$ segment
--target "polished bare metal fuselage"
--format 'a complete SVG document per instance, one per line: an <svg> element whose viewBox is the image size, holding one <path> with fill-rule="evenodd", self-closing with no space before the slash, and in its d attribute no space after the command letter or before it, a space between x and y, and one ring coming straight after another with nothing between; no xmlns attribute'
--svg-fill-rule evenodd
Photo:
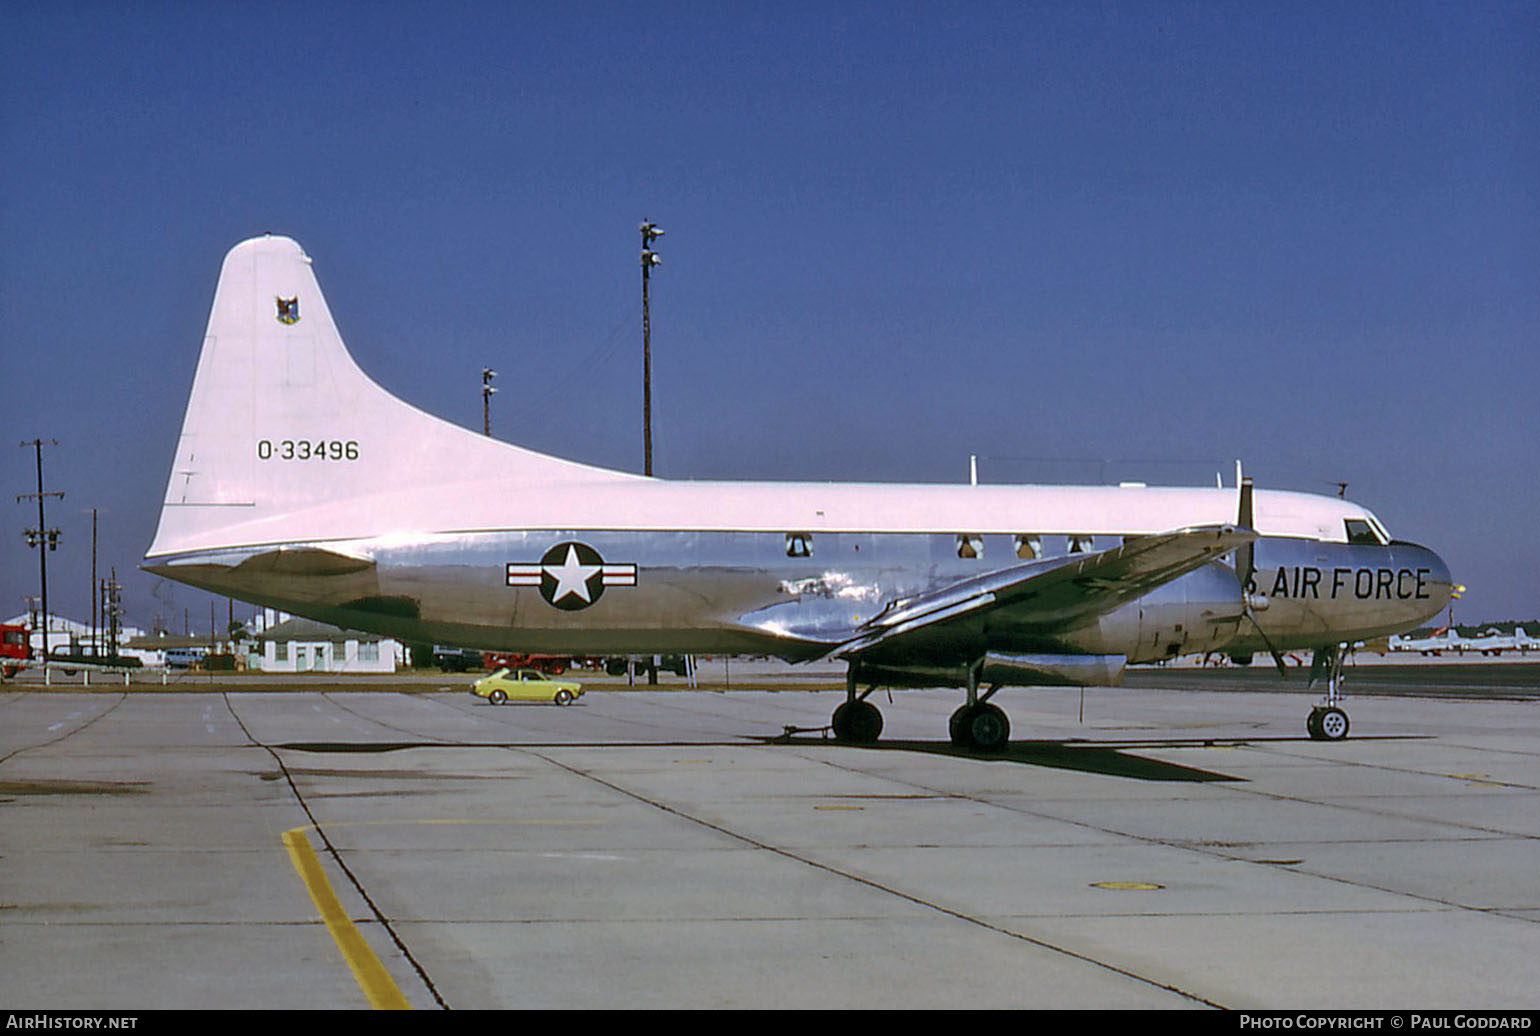
<svg viewBox="0 0 1540 1036"><path fill-rule="evenodd" d="M1011 536L983 536L981 557L960 558L955 534L822 533L809 557L787 557L784 535L755 532L637 532L571 529L422 535L413 538L207 552L160 560L151 569L206 589L324 621L408 640L537 653L758 653L799 661L819 657L894 602L1006 566L1058 564L1059 557L1024 563L1013 555ZM957 632L945 654L964 660L992 651L1120 655L1135 663L1190 653L1315 647L1402 631L1437 613L1449 596L1450 574L1435 553L1411 544L1367 545L1264 536L1257 540L1251 611L1265 639L1243 617L1244 596L1232 566L1209 563L1138 599L1079 626L1014 625L1007 610L980 628ZM634 584L592 587L592 603L568 599L571 610L556 606L539 586L509 586L509 566L534 566L556 546L586 544L608 563L635 567Z"/></svg>

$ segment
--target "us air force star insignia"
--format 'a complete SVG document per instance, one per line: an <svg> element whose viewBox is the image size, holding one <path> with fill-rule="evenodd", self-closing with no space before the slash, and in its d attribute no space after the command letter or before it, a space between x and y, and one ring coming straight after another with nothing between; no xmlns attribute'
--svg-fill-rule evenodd
<svg viewBox="0 0 1540 1036"><path fill-rule="evenodd" d="M508 563L506 567L506 585L513 587L538 587L543 598L553 606L565 610L579 610L590 606L598 601L607 586L635 587L637 580L637 566L633 564L606 564L593 548L578 542L565 542L552 547L537 564Z"/></svg>
<svg viewBox="0 0 1540 1036"><path fill-rule="evenodd" d="M277 311L277 320L286 325L296 324L300 320L299 303L299 297L288 298L276 297Z"/></svg>

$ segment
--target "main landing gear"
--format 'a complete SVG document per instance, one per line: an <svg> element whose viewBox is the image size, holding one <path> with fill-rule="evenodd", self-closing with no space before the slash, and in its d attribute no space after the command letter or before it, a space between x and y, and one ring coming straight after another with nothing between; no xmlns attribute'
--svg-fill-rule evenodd
<svg viewBox="0 0 1540 1036"><path fill-rule="evenodd" d="M1313 740L1338 741L1347 738L1350 725L1348 715L1340 706L1342 699L1341 687L1345 645L1337 644L1316 650L1312 663L1310 682L1312 686L1323 672L1327 676L1327 691L1322 701L1313 707L1306 721L1307 732Z"/></svg>
<svg viewBox="0 0 1540 1036"><path fill-rule="evenodd" d="M1009 741L1010 727L1008 717L1000 708L984 700L964 705L954 712L949 721L949 731L952 743L958 746L983 751L995 751L1003 749Z"/></svg>
<svg viewBox="0 0 1540 1036"><path fill-rule="evenodd" d="M1003 710L987 701L998 688L992 687L980 697L978 688L978 667L970 668L966 703L953 713L948 724L951 744L979 751L999 751L1009 743L1010 721ZM866 699L876 687L859 694L853 666L847 674L847 699L835 710L832 720L833 733L838 741L855 744L870 744L877 741L884 726L880 711Z"/></svg>
<svg viewBox="0 0 1540 1036"><path fill-rule="evenodd" d="M837 740L857 744L872 744L879 739L883 726L882 715L877 708L862 697L852 697L836 709L832 718L832 729Z"/></svg>
<svg viewBox="0 0 1540 1036"><path fill-rule="evenodd" d="M952 744L980 751L1000 751L1009 743L1010 727L1008 718L1002 710L988 701L998 689L998 685L991 686L981 697L979 693L980 673L983 665L981 661L968 668L965 704L954 712L948 724Z"/></svg>

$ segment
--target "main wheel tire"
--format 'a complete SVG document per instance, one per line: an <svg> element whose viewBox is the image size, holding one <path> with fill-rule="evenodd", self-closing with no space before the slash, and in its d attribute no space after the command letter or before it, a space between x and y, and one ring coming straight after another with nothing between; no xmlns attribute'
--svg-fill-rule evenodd
<svg viewBox="0 0 1540 1036"><path fill-rule="evenodd" d="M559 706L565 706L570 705L573 700L573 694L564 688L558 690L554 696L554 702Z"/></svg>
<svg viewBox="0 0 1540 1036"><path fill-rule="evenodd" d="M970 710L969 706L965 704L954 711L949 720L949 735L950 741L954 746L967 747L967 740L964 725Z"/></svg>
<svg viewBox="0 0 1540 1036"><path fill-rule="evenodd" d="M874 705L864 701L849 701L840 705L833 714L832 725L836 739L845 742L859 744L875 743L879 739L883 726L882 714Z"/></svg>
<svg viewBox="0 0 1540 1036"><path fill-rule="evenodd" d="M1008 718L1002 710L991 704L979 704L966 722L966 731L969 743L975 748L981 751L999 751L1007 746L1010 736L1010 726Z"/></svg>
<svg viewBox="0 0 1540 1036"><path fill-rule="evenodd" d="M979 751L999 751L1009 743L1010 727L1008 716L996 706L986 703L979 703L972 706L965 705L954 712L949 722L949 732L953 744Z"/></svg>
<svg viewBox="0 0 1540 1036"><path fill-rule="evenodd" d="M507 696L505 692L500 689L494 689L489 693L488 698L489 702L494 705L503 705L507 700Z"/></svg>

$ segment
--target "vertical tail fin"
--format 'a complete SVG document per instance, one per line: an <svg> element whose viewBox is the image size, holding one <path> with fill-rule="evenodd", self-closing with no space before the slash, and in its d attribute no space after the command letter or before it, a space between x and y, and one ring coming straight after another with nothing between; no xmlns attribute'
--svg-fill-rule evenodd
<svg viewBox="0 0 1540 1036"><path fill-rule="evenodd" d="M389 513L395 527L431 529L446 517L444 492L626 479L634 477L567 462L501 443L429 415L390 395L360 370L344 346L305 252L290 238L267 235L237 244L224 260L151 555L263 543L372 535L371 514Z"/></svg>

